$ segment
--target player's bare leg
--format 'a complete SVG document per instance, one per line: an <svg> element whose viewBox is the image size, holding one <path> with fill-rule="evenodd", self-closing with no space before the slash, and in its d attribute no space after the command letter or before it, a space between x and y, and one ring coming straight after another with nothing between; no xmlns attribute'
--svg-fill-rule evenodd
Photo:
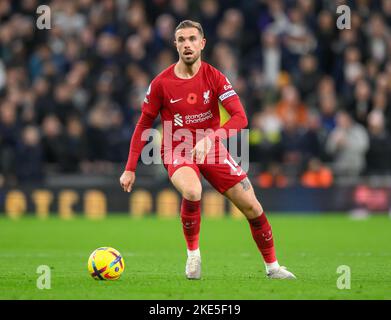
<svg viewBox="0 0 391 320"><path fill-rule="evenodd" d="M245 178L233 187L226 191L224 195L233 202L236 206L245 216L249 222L254 241L255 241L263 257L265 263L267 274L269 278L284 279L292 279L296 277L284 267L280 266L276 258L273 237L271 227L268 221L261 205L257 199L251 184L248 178Z"/></svg>
<svg viewBox="0 0 391 320"><path fill-rule="evenodd" d="M201 218L200 204L202 189L200 180L196 172L190 167L185 166L176 170L172 176L171 180L174 186L182 195L181 214L181 218L183 230L187 245L187 252L188 256L186 264L185 273L187 278L190 279L196 280L201 278L201 259L199 247L200 218Z"/></svg>

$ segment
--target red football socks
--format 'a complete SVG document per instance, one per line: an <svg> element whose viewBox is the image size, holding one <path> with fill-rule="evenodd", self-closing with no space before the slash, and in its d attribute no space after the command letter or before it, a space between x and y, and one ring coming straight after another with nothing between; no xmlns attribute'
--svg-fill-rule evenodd
<svg viewBox="0 0 391 320"><path fill-rule="evenodd" d="M188 250L195 250L199 248L199 238L201 215L201 200L195 201L191 201L183 198L181 208L181 219L183 228L183 232L186 240Z"/></svg>
<svg viewBox="0 0 391 320"><path fill-rule="evenodd" d="M250 226L253 238L266 263L272 263L276 261L276 257L273 238L271 226L270 225L265 214L263 213L257 217L252 219L248 219Z"/></svg>

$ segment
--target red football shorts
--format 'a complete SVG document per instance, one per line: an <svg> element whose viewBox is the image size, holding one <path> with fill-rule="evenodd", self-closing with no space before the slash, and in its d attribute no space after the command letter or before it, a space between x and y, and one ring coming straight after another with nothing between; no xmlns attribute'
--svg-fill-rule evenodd
<svg viewBox="0 0 391 320"><path fill-rule="evenodd" d="M223 193L247 177L246 172L236 163L227 150L220 142L219 146L210 151L207 158L203 163L196 163L195 160L185 160L185 156L181 158L173 156L172 163L163 163L166 169L170 178L171 178L175 171L184 166L190 167L195 171L199 178L201 178L201 174L218 192ZM214 159L214 162L209 160Z"/></svg>

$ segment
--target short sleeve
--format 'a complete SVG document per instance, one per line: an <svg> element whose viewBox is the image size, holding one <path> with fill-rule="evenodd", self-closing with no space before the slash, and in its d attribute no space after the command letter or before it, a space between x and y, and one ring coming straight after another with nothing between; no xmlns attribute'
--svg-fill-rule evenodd
<svg viewBox="0 0 391 320"><path fill-rule="evenodd" d="M220 71L216 70L215 69L217 79L216 80L216 90L219 101L224 105L234 100L239 99L238 95L237 94L233 88L232 85L226 76L221 73Z"/></svg>
<svg viewBox="0 0 391 320"><path fill-rule="evenodd" d="M162 93L161 89L160 82L155 79L154 79L149 86L144 99L142 107L142 112L150 115L154 117L157 117L162 105Z"/></svg>

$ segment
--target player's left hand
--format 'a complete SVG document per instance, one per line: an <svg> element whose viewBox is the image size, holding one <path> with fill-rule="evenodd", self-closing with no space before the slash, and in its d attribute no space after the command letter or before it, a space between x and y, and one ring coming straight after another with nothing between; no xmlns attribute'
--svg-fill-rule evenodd
<svg viewBox="0 0 391 320"><path fill-rule="evenodd" d="M124 191L126 192L130 192L135 181L135 172L131 171L127 171L125 170L121 176L120 179L120 184Z"/></svg>
<svg viewBox="0 0 391 320"><path fill-rule="evenodd" d="M192 157L195 158L197 164L198 163L203 163L212 146L212 142L210 138L206 136L203 139L199 140L195 146L191 151Z"/></svg>

